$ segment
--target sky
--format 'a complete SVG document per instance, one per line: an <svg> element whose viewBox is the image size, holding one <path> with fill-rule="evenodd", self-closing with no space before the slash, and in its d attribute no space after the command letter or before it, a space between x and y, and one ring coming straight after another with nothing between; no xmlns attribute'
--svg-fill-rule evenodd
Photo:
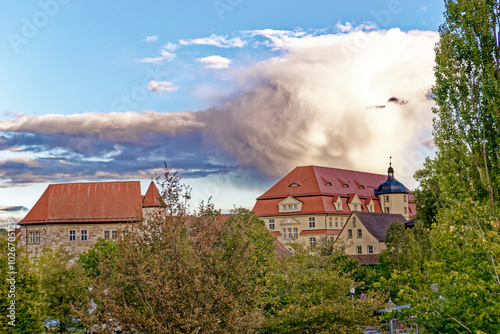
<svg viewBox="0 0 500 334"><path fill-rule="evenodd" d="M144 191L152 178L168 170L177 172L193 190L192 205L210 199L218 208L253 207L255 199L298 165L318 165L385 174L390 156L398 179L412 190L418 185L412 175L434 151L432 139L432 98L434 47L439 38L438 29L443 20L444 5L441 1L411 0L298 1L292 0L104 1L41 0L4 3L0 15L0 227L10 219L21 220L36 202L50 183L129 180L140 180Z"/></svg>

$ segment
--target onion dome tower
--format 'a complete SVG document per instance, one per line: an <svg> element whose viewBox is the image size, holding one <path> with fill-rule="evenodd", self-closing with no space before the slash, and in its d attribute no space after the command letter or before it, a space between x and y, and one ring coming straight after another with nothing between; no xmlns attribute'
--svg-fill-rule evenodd
<svg viewBox="0 0 500 334"><path fill-rule="evenodd" d="M402 214L407 220L409 218L408 201L408 196L409 192L403 184L398 181L394 178L394 168L393 170L391 161L390 160L388 171L388 177L386 181L379 185L378 189L374 190L374 194L378 196L381 204L382 210L386 213Z"/></svg>

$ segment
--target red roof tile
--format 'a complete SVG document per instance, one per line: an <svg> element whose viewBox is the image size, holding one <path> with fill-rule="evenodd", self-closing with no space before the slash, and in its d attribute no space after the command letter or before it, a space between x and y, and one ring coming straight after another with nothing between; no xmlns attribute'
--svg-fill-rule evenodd
<svg viewBox="0 0 500 334"><path fill-rule="evenodd" d="M151 182L145 195L143 196L142 207L157 207L161 206L160 199L160 194L157 188L154 183L155 182Z"/></svg>
<svg viewBox="0 0 500 334"><path fill-rule="evenodd" d="M375 198L374 191L382 183L386 181L387 175L376 174L342 169L314 166L297 167L261 196L257 199L274 198L280 198L289 196L293 197L311 195L331 195L329 196L339 195L348 197L348 193L355 193L364 198L368 197ZM297 183L301 185L297 187L287 187L293 183ZM359 189L358 184L364 185L364 189ZM324 184L331 181L331 186ZM344 187L345 183L349 187Z"/></svg>
<svg viewBox="0 0 500 334"><path fill-rule="evenodd" d="M359 255L351 255L352 258L358 261L360 265L377 265L379 261L379 254L363 254Z"/></svg>
<svg viewBox="0 0 500 334"><path fill-rule="evenodd" d="M339 235L341 231L340 229L335 230L333 229L322 229L318 230L302 230L300 233L300 235L305 235L320 234L324 234Z"/></svg>
<svg viewBox="0 0 500 334"><path fill-rule="evenodd" d="M274 250L274 254L278 257L288 256L291 254L289 250L280 242L276 239L273 243L275 246Z"/></svg>
<svg viewBox="0 0 500 334"><path fill-rule="evenodd" d="M82 183L58 184L49 185L45 192L23 220L19 224L63 223L74 222L102 222L106 221L111 222L134 221L142 218L142 212L141 207L142 201L140 185L140 181L128 181L124 182L104 182Z"/></svg>
<svg viewBox="0 0 500 334"><path fill-rule="evenodd" d="M253 210L259 217L287 215L291 213L279 213L278 203L286 197L291 196L304 203L301 212L293 214L308 214L327 213L352 214L347 201L352 199L356 193L362 203L362 209L367 210L365 202L373 199L375 212L382 212L379 199L373 192L380 184L386 181L387 175L369 173L333 168L313 166L304 166L302 167L297 167L272 187L268 191L258 198ZM342 211L337 211L333 203L340 197L342 204ZM293 183L301 184L293 188L288 186ZM348 184L348 188L343 186Z"/></svg>

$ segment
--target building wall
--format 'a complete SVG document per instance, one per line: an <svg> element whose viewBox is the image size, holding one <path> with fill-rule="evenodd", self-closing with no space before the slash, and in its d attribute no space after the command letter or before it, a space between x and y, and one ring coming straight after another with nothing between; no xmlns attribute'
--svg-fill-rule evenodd
<svg viewBox="0 0 500 334"><path fill-rule="evenodd" d="M107 237L105 231L109 231L109 239L112 239L114 235L113 231L117 231L120 229L126 229L127 223L74 223L72 224L58 223L53 224L25 225L21 226L20 246L27 252L28 256L40 256L44 248L61 249L66 250L75 255L88 250L98 239ZM87 231L87 240L82 240L83 231ZM74 231L74 240L70 240L70 231ZM30 233L33 233L34 240L30 241ZM36 236L37 231L39 234L39 239L37 243Z"/></svg>
<svg viewBox="0 0 500 334"><path fill-rule="evenodd" d="M379 196L380 201L382 209L384 213L401 214L408 220L409 218L408 198L408 194L385 194ZM386 211L386 208L389 208L389 212Z"/></svg>
<svg viewBox="0 0 500 334"><path fill-rule="evenodd" d="M373 254L380 254L386 247L385 243L380 241L371 234L361 222L355 213L354 213L347 222L344 228L338 238L344 242L345 242L345 253L348 255L365 255L370 254L368 251L368 246L372 246ZM357 253L357 248L359 245L361 248L361 254ZM361 230L361 237L358 237L358 230ZM349 237L349 230L353 231L352 232L352 237Z"/></svg>
<svg viewBox="0 0 500 334"><path fill-rule="evenodd" d="M308 245L310 244L310 238L316 238L317 243L321 237L326 236L336 237L347 220L350 215L315 214L317 215L296 215L279 216L265 217L261 217L272 234L275 235L280 242L285 245L292 240L304 243ZM315 228L310 227L310 218L314 218ZM329 232L335 234L326 234L323 230L329 230ZM292 239L289 238L289 232L289 228L292 235ZM286 229L286 239L284 236L284 229ZM274 221L274 230L272 227L272 221ZM294 229L297 228L297 232L295 236ZM302 231L308 234L301 234Z"/></svg>

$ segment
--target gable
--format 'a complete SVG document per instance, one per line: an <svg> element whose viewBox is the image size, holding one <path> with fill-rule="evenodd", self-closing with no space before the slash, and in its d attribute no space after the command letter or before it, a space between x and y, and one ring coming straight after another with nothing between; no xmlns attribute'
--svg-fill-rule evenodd
<svg viewBox="0 0 500 334"><path fill-rule="evenodd" d="M278 209L280 213L287 212L300 212L302 209L303 202L300 201L290 196L278 203Z"/></svg>

